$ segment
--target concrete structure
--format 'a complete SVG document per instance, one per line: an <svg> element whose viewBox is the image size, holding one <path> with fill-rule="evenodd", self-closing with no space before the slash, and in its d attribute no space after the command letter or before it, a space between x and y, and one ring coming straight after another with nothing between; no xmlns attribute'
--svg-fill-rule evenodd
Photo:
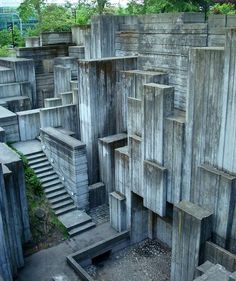
<svg viewBox="0 0 236 281"><path fill-rule="evenodd" d="M15 152L14 152L4 144L0 143L0 211L0 254L0 276L2 276L3 280L11 281L17 273L17 269L21 268L24 264L23 251L22 247L24 243L28 242L31 238L28 215L28 209L26 197L25 183L23 167L23 164Z"/></svg>
<svg viewBox="0 0 236 281"><path fill-rule="evenodd" d="M61 45L18 49L18 56L33 57L35 62L36 80L43 79L48 80L37 84L36 106L45 108L14 113L0 106L1 138L5 141L32 140L39 136L40 131L45 154L44 162L51 162L56 174L65 182L65 187L71 198L65 201L69 208L73 206L83 209L94 207L109 201L111 225L118 231L130 231L131 242L135 243L147 238L157 238L172 248L171 281L209 280L218 274L224 278L235 278L226 271L235 272L236 250L236 170L235 83L236 29L225 30L225 27L236 27L236 17L216 15L205 21L204 14L192 13L137 16L96 16L91 23L92 28L73 30L73 40L78 46ZM13 81L14 75L9 63L0 61L2 73L0 87ZM27 74L33 62L23 60ZM71 228L71 217L65 217L64 224ZM1 105L15 107L3 99ZM32 74L26 83L32 85ZM40 89L49 92L45 97ZM18 84L18 97L22 91Z"/></svg>

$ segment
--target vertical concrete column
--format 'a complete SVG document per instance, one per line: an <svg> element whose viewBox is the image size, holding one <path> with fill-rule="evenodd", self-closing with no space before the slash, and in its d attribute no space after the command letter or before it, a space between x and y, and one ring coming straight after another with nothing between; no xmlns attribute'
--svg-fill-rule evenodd
<svg viewBox="0 0 236 281"><path fill-rule="evenodd" d="M109 194L111 195L110 196L109 200L110 204L110 220L111 226L119 232L126 230L126 225L127 227L126 220L126 211L125 200L125 196L121 194L118 192L113 192Z"/></svg>
<svg viewBox="0 0 236 281"><path fill-rule="evenodd" d="M186 128L186 158L184 170L183 192L182 190L183 199L192 201L198 204L201 197L201 187L199 184L199 165L206 163L218 167L218 150L221 131L221 125L223 98L223 86L224 52L223 48L195 48L190 51L189 62L190 60L188 83L188 90Z"/></svg>
<svg viewBox="0 0 236 281"><path fill-rule="evenodd" d="M164 163L164 142L163 144L164 136L165 118L172 114L174 109L174 87L158 84L151 83L144 86L144 112L143 116L144 120L143 133L143 146L144 160L153 161L161 165L165 164Z"/></svg>
<svg viewBox="0 0 236 281"><path fill-rule="evenodd" d="M223 103L223 110L222 121L219 150L219 166L228 171L234 173L236 172L236 145L235 147L236 139L236 125L235 127L236 119L236 82L235 84L236 76L236 29L229 29L226 34L225 57L224 76Z"/></svg>
<svg viewBox="0 0 236 281"><path fill-rule="evenodd" d="M121 112L116 108L122 106L117 101L118 94L117 85L120 81L120 71L132 69L136 67L137 59L136 57L123 57L121 58L118 57L114 58L109 58L97 60L87 60L79 61L79 109L81 133L81 140L86 143L88 159L89 175L89 179L90 185L99 181L98 149L98 139L119 133L123 133L118 130L116 123L118 117L115 112Z"/></svg>
<svg viewBox="0 0 236 281"><path fill-rule="evenodd" d="M71 88L70 84L71 78L71 68L67 66L63 66L57 65L54 68L54 96L57 97L58 97L60 93L67 92L69 92Z"/></svg>
<svg viewBox="0 0 236 281"><path fill-rule="evenodd" d="M211 236L212 222L212 213L190 202L182 201L174 207L173 229L172 244L171 278L171 281L189 281L194 279L195 269L202 261L201 258L201 251L204 244Z"/></svg>
<svg viewBox="0 0 236 281"><path fill-rule="evenodd" d="M108 203L109 199L109 194L115 190L115 149L121 147L125 146L127 143L127 135L125 134L116 134L118 135L109 136L101 139L100 138L98 143L99 155L100 176L101 182L105 183L106 191L106 200Z"/></svg>

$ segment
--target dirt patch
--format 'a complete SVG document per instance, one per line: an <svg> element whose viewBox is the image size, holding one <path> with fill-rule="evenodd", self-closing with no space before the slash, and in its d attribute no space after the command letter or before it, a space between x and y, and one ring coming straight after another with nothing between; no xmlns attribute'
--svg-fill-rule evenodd
<svg viewBox="0 0 236 281"><path fill-rule="evenodd" d="M170 280L171 250L163 245L156 239L147 239L142 242L127 248L111 255L108 259L98 261L92 265L86 268L86 270L95 280L100 281L166 281Z"/></svg>

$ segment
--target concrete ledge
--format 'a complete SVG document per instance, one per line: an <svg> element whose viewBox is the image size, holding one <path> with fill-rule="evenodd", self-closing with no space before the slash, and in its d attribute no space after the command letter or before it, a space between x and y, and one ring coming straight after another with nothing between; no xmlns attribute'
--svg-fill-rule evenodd
<svg viewBox="0 0 236 281"><path fill-rule="evenodd" d="M84 270L82 266L86 266L90 264L91 264L93 258L98 257L98 256L110 251L114 252L126 247L130 244L129 236L129 232L128 231L124 231L124 232L117 234L110 238L101 241L95 244L68 256L67 257L67 263L73 268L80 278L84 281L94 281L94 279L90 277L90 275Z"/></svg>

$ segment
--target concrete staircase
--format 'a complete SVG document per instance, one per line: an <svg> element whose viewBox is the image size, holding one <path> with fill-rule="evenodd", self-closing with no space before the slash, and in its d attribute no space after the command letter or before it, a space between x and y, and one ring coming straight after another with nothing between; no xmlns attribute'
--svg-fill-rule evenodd
<svg viewBox="0 0 236 281"><path fill-rule="evenodd" d="M95 227L95 223L93 223L91 217L84 212L77 209L77 208L58 175L54 170L43 151L38 151L33 153L25 155L28 161L29 165L34 171L37 176L40 180L44 189L47 198L52 208L59 219L64 225L67 229L70 237L77 235L93 227Z"/></svg>

